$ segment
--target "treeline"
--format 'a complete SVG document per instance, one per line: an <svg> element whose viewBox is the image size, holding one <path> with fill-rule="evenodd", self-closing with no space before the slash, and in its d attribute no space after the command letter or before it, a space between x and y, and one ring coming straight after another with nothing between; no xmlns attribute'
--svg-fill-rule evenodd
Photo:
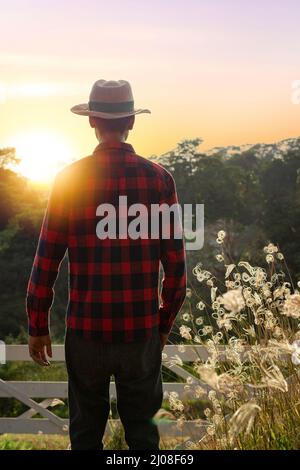
<svg viewBox="0 0 300 470"><path fill-rule="evenodd" d="M218 248L215 242L217 230L224 229L228 235L228 257L237 262L240 258L251 259L253 263L263 263L265 258L261 248L270 242L277 244L285 256L286 262L293 277L300 277L300 245L299 240L300 228L300 139L293 139L283 152L278 152L278 147L273 146L273 155L269 152L263 152L264 146L257 145L245 150L237 151L230 157L224 148L209 155L198 151L200 139L182 141L175 150L165 154L157 160L174 175L181 203L203 203L205 207L205 246L199 253L189 252L190 259L210 260L209 270L218 265L212 262L211 255L216 255L212 247Z"/></svg>
<svg viewBox="0 0 300 470"><path fill-rule="evenodd" d="M298 146L292 145L281 155L275 151L264 156L257 146L245 150L242 148L229 157L223 148L209 155L199 150L200 139L182 141L175 149L159 157L152 156L174 175L181 204L188 203L203 203L205 207L205 240L203 249L199 251L188 251L189 286L197 284L191 270L197 262L202 262L205 268L222 277L222 267L215 258L218 246L215 241L217 231L223 228L228 234L226 247L228 259L234 262L242 258L258 265L266 264L262 249L269 241L278 244L286 259L292 278L300 279L300 246L299 242L300 220L300 151ZM14 149L2 149L0 155L0 337L4 338L9 335L14 338L26 332L25 297L26 289L47 198L43 192L33 189L29 182L10 169L11 164L17 164ZM56 287L56 297L52 310L52 335L58 340L62 340L64 332L64 318L67 299L67 264L65 259Z"/></svg>

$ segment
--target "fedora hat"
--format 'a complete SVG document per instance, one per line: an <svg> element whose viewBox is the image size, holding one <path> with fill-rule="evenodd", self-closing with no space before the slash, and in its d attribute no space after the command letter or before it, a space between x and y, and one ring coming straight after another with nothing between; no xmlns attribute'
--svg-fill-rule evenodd
<svg viewBox="0 0 300 470"><path fill-rule="evenodd" d="M71 109L72 112L79 115L99 117L107 119L118 118L144 113L151 113L151 111L147 109L135 109L133 96L131 86L129 82L125 80L116 80L118 81L101 79L95 82L91 90L88 103L75 105Z"/></svg>

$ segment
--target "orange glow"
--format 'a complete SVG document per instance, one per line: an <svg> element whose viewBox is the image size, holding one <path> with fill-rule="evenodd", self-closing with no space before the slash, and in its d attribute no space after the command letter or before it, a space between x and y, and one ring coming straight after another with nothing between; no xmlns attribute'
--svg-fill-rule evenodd
<svg viewBox="0 0 300 470"><path fill-rule="evenodd" d="M8 145L15 147L17 157L21 159L18 170L21 174L33 181L42 182L47 182L51 181L57 172L64 166L72 160L73 154L72 146L64 136L57 133L46 130L37 129L33 129L26 132L21 133L14 136L8 141Z"/></svg>

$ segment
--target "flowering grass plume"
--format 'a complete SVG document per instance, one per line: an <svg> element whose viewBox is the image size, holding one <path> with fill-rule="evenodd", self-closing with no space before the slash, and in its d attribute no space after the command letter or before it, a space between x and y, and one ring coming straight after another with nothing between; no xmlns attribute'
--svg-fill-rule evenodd
<svg viewBox="0 0 300 470"><path fill-rule="evenodd" d="M287 449L300 448L300 383L299 379L300 361L300 282L294 286L286 265L284 256L274 244L270 243L263 249L266 267L252 266L249 261L241 260L235 263L227 254L225 230L218 233L216 242L220 250L215 259L224 266L224 279L219 280L199 262L195 267L193 273L198 282L196 288L190 289L187 299L189 311L183 312L179 331L184 344L203 346L207 352L206 360L200 357L189 367L193 378L189 377L190 383L185 386L194 394L194 400L206 400L207 405L199 419L206 430L204 435L195 433L189 443L189 448L228 449ZM171 409L178 413L179 423L188 418L185 405L174 393L170 398ZM173 364L188 368L179 357L173 357Z"/></svg>

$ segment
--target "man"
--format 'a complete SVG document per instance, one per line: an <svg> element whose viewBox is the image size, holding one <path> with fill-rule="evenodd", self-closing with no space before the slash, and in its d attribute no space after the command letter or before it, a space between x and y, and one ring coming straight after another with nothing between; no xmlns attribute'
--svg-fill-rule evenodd
<svg viewBox="0 0 300 470"><path fill-rule="evenodd" d="M141 238L102 233L98 225L106 213L101 204L121 210L116 222L120 227L125 219L124 208L120 202L119 196L126 197L127 207L142 203L150 211L152 204L166 204L170 206L178 203L174 179L164 168L136 154L131 144L124 142L133 126L136 114L151 112L146 109L135 109L131 87L126 80L111 81L98 80L91 89L89 103L75 106L70 111L89 117L90 126L94 129L99 142L92 155L75 162L62 170L56 177L49 200L42 227L27 291L27 311L29 323L29 349L31 357L41 365L49 364L47 356L52 357L48 321L48 315L53 299L53 288L62 260L67 250L69 262L69 300L66 319L65 353L69 384L70 440L72 449L103 449L102 440L110 410L109 391L110 377L114 374L117 397L117 407L125 432L125 438L130 450L159 449L159 433L153 417L161 406L163 397L161 371L161 354L176 316L184 300L186 292L186 263L183 237L163 237L160 228L159 237ZM158 297L159 265L161 261L164 271L160 305ZM112 217L108 217L107 226L115 227ZM174 234L175 222L170 219L170 231Z"/></svg>

